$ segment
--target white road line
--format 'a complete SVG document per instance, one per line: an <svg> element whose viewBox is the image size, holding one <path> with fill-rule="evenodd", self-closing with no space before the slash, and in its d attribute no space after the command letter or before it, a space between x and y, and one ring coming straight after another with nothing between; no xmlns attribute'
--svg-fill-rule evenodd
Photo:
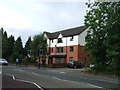
<svg viewBox="0 0 120 90"><path fill-rule="evenodd" d="M104 88L102 87L98 86L88 83L85 84L98 88Z"/></svg>
<svg viewBox="0 0 120 90"><path fill-rule="evenodd" d="M38 85L39 84L34 83L34 85L35 85L42 90L45 90L43 88Z"/></svg>
<svg viewBox="0 0 120 90"><path fill-rule="evenodd" d="M82 82L78 82L76 83L81 83L86 84L90 86L92 86L97 88L101 88L105 89L102 87L98 86L88 83ZM69 80L61 79L54 76L52 78L59 80L66 81L71 81ZM75 82L77 81L73 81L71 82Z"/></svg>
<svg viewBox="0 0 120 90"><path fill-rule="evenodd" d="M33 82L24 80L16 79L14 75L6 74L4 75L8 75L13 77L13 80L25 82L32 84L33 84L41 90L45 90L37 84Z"/></svg>
<svg viewBox="0 0 120 90"><path fill-rule="evenodd" d="M32 74L37 75L39 74L32 72Z"/></svg>
<svg viewBox="0 0 120 90"><path fill-rule="evenodd" d="M62 79L62 81L68 81L70 80L66 80Z"/></svg>
<svg viewBox="0 0 120 90"><path fill-rule="evenodd" d="M52 78L59 80L63 80L54 76Z"/></svg>
<svg viewBox="0 0 120 90"><path fill-rule="evenodd" d="M1 72L0 72L1 75L3 73Z"/></svg>
<svg viewBox="0 0 120 90"><path fill-rule="evenodd" d="M66 72L61 72L59 73L64 74Z"/></svg>
<svg viewBox="0 0 120 90"><path fill-rule="evenodd" d="M19 70L19 71L24 72L23 70Z"/></svg>

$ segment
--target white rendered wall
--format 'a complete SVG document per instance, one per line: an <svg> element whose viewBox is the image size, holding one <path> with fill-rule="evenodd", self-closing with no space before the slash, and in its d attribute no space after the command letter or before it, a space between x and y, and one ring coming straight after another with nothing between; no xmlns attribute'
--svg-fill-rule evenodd
<svg viewBox="0 0 120 90"><path fill-rule="evenodd" d="M78 45L78 35L77 35L75 36L74 37L73 41L70 41L70 38L72 37L63 37L62 39L63 43L57 43L58 39L54 39L52 44L52 40L50 40L50 47L55 47L55 45L58 47L62 47L68 45L66 46ZM47 43L49 44L49 39ZM49 46L49 45L48 44L48 46Z"/></svg>
<svg viewBox="0 0 120 90"><path fill-rule="evenodd" d="M76 35L73 37L73 41L70 41L70 38L72 37L67 37L67 46L78 45L78 35Z"/></svg>
<svg viewBox="0 0 120 90"><path fill-rule="evenodd" d="M86 42L85 43L85 38L87 34L87 31L90 29L87 28L86 30L82 32L79 36L79 41L78 39L79 45L80 45L84 46Z"/></svg>
<svg viewBox="0 0 120 90"><path fill-rule="evenodd" d="M53 44L52 41L52 40L47 39L49 40L47 40L48 46L49 47L56 47L54 46L58 47L71 46L76 45L80 45L84 46L86 42L85 41L85 36L87 35L87 31L90 29L87 29L80 34L81 35L76 35L73 37L73 41L70 41L70 38L72 37L63 37L61 33L58 37L58 38L62 38L63 42L64 43L57 43L58 39L53 39ZM50 44L49 42L50 40Z"/></svg>

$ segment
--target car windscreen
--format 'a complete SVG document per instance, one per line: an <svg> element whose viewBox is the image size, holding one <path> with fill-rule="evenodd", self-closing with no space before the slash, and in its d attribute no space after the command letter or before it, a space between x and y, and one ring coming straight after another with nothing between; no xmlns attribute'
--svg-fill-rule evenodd
<svg viewBox="0 0 120 90"><path fill-rule="evenodd" d="M0 59L0 61L7 61L4 59Z"/></svg>

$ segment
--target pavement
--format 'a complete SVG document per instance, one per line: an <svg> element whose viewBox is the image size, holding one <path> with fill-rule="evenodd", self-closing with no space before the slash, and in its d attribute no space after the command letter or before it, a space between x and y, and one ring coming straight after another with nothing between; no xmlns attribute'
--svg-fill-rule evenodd
<svg viewBox="0 0 120 90"><path fill-rule="evenodd" d="M25 90L23 89L28 90L42 90L39 88L35 85L31 83L23 81L21 81L17 79L16 79L12 76L6 75L2 75L2 90L10 90L14 89L19 90L17 89L21 90Z"/></svg>

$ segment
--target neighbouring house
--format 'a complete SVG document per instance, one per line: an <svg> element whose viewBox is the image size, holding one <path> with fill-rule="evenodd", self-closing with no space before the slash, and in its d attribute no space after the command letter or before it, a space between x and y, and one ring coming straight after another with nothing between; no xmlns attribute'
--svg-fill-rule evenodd
<svg viewBox="0 0 120 90"><path fill-rule="evenodd" d="M69 29L56 32L51 33L47 32L45 33L45 37L47 37L47 45L48 43L47 52L46 63L49 64L57 64L62 63L64 64L70 61L80 61L84 63L85 64L89 62L88 58L89 54L89 53L84 51L83 48L86 42L85 41L85 37L87 33L88 30L89 29L84 26L81 26L79 27Z"/></svg>

